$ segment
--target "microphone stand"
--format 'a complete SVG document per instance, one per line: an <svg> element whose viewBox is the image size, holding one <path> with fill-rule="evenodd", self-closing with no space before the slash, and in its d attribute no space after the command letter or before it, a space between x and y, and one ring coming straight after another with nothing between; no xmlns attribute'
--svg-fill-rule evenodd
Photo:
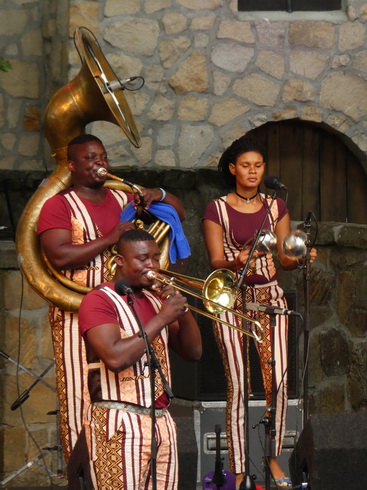
<svg viewBox="0 0 367 490"><path fill-rule="evenodd" d="M245 471L243 479L240 486L240 490L256 490L256 486L254 482L254 475L250 475L249 446L249 414L248 385L247 365L248 349L248 336L243 336L244 378L244 402L245 424L244 428L245 436ZM251 260L260 238L263 228L268 217L269 217L272 206L278 195L278 190L275 190L272 196L272 200L267 208L264 218L256 234L246 263L240 275L238 283L238 287L242 289L242 297L243 313L246 309L246 285L242 284L249 270ZM270 484L270 470L266 464L265 471ZM242 325L245 330L246 327L246 320L242 318Z"/></svg>
<svg viewBox="0 0 367 490"><path fill-rule="evenodd" d="M151 405L151 419L152 423L151 440L151 462L152 484L152 490L157 490L156 472L157 450L155 428L156 421L155 408L155 371L157 370L163 382L167 396L171 399L175 397L163 373L162 369L154 351L148 339L140 318L135 308L133 294L127 291L127 301L139 326L141 332L139 335L144 339L146 346L146 351L150 358L149 366L150 372L150 384L152 404Z"/></svg>
<svg viewBox="0 0 367 490"><path fill-rule="evenodd" d="M46 373L54 364L54 362L52 362L45 372L40 376L37 375L33 372L15 360L3 351L0 348L0 355L17 366L17 368L18 368L29 374L35 378L40 382L51 390L55 392L56 392L56 388L52 386L42 379L42 378ZM28 392L30 389L29 387Z"/></svg>
<svg viewBox="0 0 367 490"><path fill-rule="evenodd" d="M29 394L32 389L38 382L42 381L43 378L50 369L54 366L54 362L52 362L32 384L23 392L11 406L11 410L15 410L21 405L29 398Z"/></svg>
<svg viewBox="0 0 367 490"><path fill-rule="evenodd" d="M272 357L270 362L272 369L272 384L271 403L271 407L267 409L268 415L264 417L262 423L264 424L266 437L265 442L265 489L270 490L270 479L271 473L269 464L270 458L275 457L276 429L275 423L276 417L276 406L275 401L276 385L275 366L276 362L274 358L274 349L275 345L274 332L276 325L276 315L272 312L270 315L271 343L271 349Z"/></svg>
<svg viewBox="0 0 367 490"><path fill-rule="evenodd" d="M309 343L310 321L310 278L311 280L310 271L311 265L310 256L311 244L309 239L311 224L311 219L306 219L304 223L305 232L307 237L306 244L306 250L305 263L302 267L304 280L304 304L305 302L304 311L304 368L303 391L304 404L303 421L303 426L304 428L308 417L308 361Z"/></svg>

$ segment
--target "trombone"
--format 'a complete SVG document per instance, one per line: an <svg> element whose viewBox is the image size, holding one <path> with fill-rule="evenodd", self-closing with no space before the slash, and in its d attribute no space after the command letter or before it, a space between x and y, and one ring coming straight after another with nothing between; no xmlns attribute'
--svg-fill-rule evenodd
<svg viewBox="0 0 367 490"><path fill-rule="evenodd" d="M189 295L193 296L202 300L207 312L188 304L185 305L191 310L206 317L240 331L244 334L254 338L257 342L262 343L264 336L264 332L260 322L232 309L235 299L237 291L237 283L234 274L229 269L218 269L211 273L205 281L201 279L194 278L162 269L159 274L152 271L148 272L147 276L163 284L171 286ZM249 331L218 318L214 315L224 311L232 312L235 315L256 325L259 333ZM183 284L197 289L201 289L202 294L191 290L184 286L178 285L175 279L179 280ZM162 277L162 275L170 275L170 278Z"/></svg>

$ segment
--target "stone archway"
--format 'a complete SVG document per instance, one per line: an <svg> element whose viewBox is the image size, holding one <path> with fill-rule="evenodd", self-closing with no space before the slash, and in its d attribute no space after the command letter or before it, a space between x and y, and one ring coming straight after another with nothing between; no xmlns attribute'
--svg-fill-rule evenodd
<svg viewBox="0 0 367 490"><path fill-rule="evenodd" d="M319 221L330 221L347 222L363 224L367 223L367 174L359 158L345 141L345 137L323 124L294 119L275 122L269 122L247 133L247 135L255 138L266 146L268 153L268 163L267 174L278 176L288 189L288 204L293 220L303 220L309 210L313 211Z"/></svg>

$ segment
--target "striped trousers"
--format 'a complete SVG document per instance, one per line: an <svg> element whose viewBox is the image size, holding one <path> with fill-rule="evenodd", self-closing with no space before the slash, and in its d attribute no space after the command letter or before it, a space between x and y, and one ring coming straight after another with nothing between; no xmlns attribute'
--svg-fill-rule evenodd
<svg viewBox="0 0 367 490"><path fill-rule="evenodd" d="M245 472L245 438L244 375L247 371L248 388L250 393L250 365L247 354L247 370L244 365L244 335L239 331L215 321L213 329L224 367L227 387L226 428L230 468L231 472L238 474ZM277 315L275 329L270 329L270 317L262 312L245 312L246 316L250 317L260 322L264 331L264 339L262 343L255 342L259 357L266 399L267 408L274 406L276 410L276 417L275 421L276 437L275 456L280 455L285 431L286 416L288 400L287 395L287 367L288 321L287 317ZM253 302L287 308L286 301L282 290L275 281L264 285L246 286L246 303ZM224 320L241 328L241 320L228 311L219 315ZM272 401L272 366L268 363L274 357L275 363L275 376L276 392ZM236 303L236 309L242 312L242 298L238 297ZM274 353L271 352L271 340L272 331L274 331ZM257 328L248 322L247 328Z"/></svg>
<svg viewBox="0 0 367 490"><path fill-rule="evenodd" d="M78 315L73 313L67 312L52 306L49 310L49 317L51 328L55 362L56 378L56 387L59 400L60 418L60 435L62 444L63 452L66 462L68 462L73 448L83 427L90 401L87 380L88 371L87 366L84 342L79 332L78 321Z"/></svg>
<svg viewBox="0 0 367 490"><path fill-rule="evenodd" d="M118 414L116 410L92 406L90 424L86 426L87 439L90 450L91 468L95 489L102 490L148 490L152 488L151 460L151 445L152 429L150 416L127 412ZM157 450L156 461L156 490L176 490L178 486L178 460L176 434L176 426L170 414L166 412L164 416L156 418L155 434ZM108 433L117 418L123 421L109 435Z"/></svg>

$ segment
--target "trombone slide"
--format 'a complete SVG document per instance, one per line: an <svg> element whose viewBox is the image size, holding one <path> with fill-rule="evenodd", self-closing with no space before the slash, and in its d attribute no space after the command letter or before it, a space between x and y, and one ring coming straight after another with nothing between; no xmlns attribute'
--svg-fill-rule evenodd
<svg viewBox="0 0 367 490"><path fill-rule="evenodd" d="M210 308L211 313L192 306L186 303L186 305L190 310L213 320L219 322L232 328L238 330L244 334L254 338L257 342L261 343L264 337L264 333L261 323L229 307L223 305L212 299L210 299L198 293L176 283L174 278L167 278L159 275L152 271L151 271L146 275L150 278L162 283L162 284L169 285L187 294L202 300L206 309ZM259 333L249 331L225 321L215 316L214 312L219 313L223 311L228 311L241 318L256 325ZM212 273L204 283L203 290L210 289L210 284ZM187 277L189 276L184 276L188 282L199 281L198 279ZM215 271L215 282L218 283L218 271ZM229 294L224 294L227 299ZM184 283L183 279L180 281Z"/></svg>

